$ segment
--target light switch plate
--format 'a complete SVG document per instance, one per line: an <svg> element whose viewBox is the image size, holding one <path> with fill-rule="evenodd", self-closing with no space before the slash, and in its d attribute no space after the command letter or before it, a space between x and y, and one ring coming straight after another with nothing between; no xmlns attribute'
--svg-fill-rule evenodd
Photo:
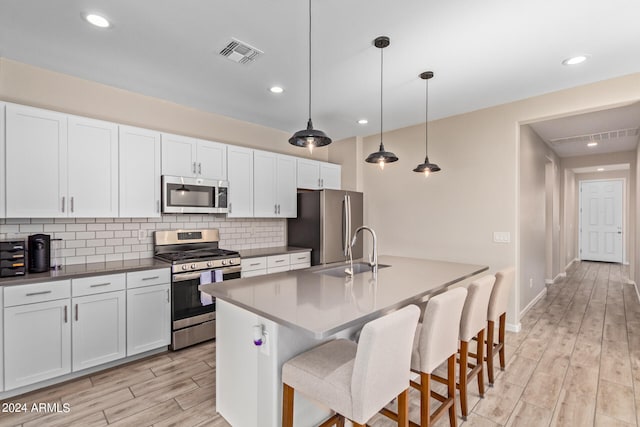
<svg viewBox="0 0 640 427"><path fill-rule="evenodd" d="M510 243L511 241L510 236L510 232L499 232L495 231L497 232L493 232L493 241L497 243Z"/></svg>

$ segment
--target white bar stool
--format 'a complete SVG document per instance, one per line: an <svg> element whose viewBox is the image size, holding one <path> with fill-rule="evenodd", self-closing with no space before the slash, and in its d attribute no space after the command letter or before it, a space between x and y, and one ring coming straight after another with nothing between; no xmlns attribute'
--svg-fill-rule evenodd
<svg viewBox="0 0 640 427"><path fill-rule="evenodd" d="M400 415L398 425L408 427L408 391L410 376L410 365L412 346L420 311L416 305L410 305L399 310L367 323L362 330L358 344L349 340L341 339L330 341L297 356L284 363L282 371L283 389L283 411L282 426L293 427L294 390L295 390L337 412L320 426L338 425L343 426L345 417L353 422L355 426L362 426L381 409L397 396Z"/></svg>
<svg viewBox="0 0 640 427"><path fill-rule="evenodd" d="M462 313L459 336L460 342L460 356L459 363L460 369L458 386L460 393L460 399L462 418L466 421L468 414L467 384L477 375L479 395L484 398L484 379L483 375L484 351L484 336L488 305L495 279L494 275L488 275L472 282L467 289L468 293ZM469 342L474 339L478 340L476 354L469 353ZM475 364L469 363L469 356L475 357Z"/></svg>
<svg viewBox="0 0 640 427"><path fill-rule="evenodd" d="M487 317L487 354L486 358L487 364L489 385L493 387L494 379L494 367L493 360L496 353L499 353L501 371L505 369L505 347L506 311L508 306L509 294L515 280L515 267L509 267L499 271L495 275L496 279L489 302ZM494 335L495 325L499 321L498 340L498 344L495 343Z"/></svg>

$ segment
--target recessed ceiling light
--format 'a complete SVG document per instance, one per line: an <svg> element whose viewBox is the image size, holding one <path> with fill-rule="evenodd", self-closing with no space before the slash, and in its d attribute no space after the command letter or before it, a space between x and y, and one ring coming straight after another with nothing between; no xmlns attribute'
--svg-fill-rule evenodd
<svg viewBox="0 0 640 427"><path fill-rule="evenodd" d="M361 119L356 123L363 125L368 124L368 120L366 119Z"/></svg>
<svg viewBox="0 0 640 427"><path fill-rule="evenodd" d="M602 168L597 168L597 171L600 172L604 171L606 169Z"/></svg>
<svg viewBox="0 0 640 427"><path fill-rule="evenodd" d="M598 145L598 143L596 142L590 142L586 145L589 147L594 147Z"/></svg>
<svg viewBox="0 0 640 427"><path fill-rule="evenodd" d="M284 89L282 87L276 86L274 86L269 89L270 91L271 92L277 94L283 93Z"/></svg>
<svg viewBox="0 0 640 427"><path fill-rule="evenodd" d="M101 28L108 28L112 25L111 24L105 17L97 14L86 14L84 17L86 21L95 26Z"/></svg>
<svg viewBox="0 0 640 427"><path fill-rule="evenodd" d="M588 59L588 55L579 55L571 57L570 57L563 60L562 63L564 65L568 65L566 66L572 65L576 65L584 62Z"/></svg>

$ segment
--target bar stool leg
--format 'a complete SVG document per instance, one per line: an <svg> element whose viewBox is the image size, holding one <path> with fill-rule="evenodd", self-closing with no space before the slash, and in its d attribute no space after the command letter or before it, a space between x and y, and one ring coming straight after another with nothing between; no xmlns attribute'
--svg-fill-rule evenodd
<svg viewBox="0 0 640 427"><path fill-rule="evenodd" d="M409 427L408 404L408 387L398 397L398 427Z"/></svg>
<svg viewBox="0 0 640 427"><path fill-rule="evenodd" d="M484 355L484 337L485 339L484 328L477 334L477 339L476 364L479 368L477 375L478 379L478 386L480 397L484 397L484 375L483 371Z"/></svg>
<svg viewBox="0 0 640 427"><path fill-rule="evenodd" d="M495 322L491 321L488 321L487 332L487 343L486 348L487 354L486 361L487 359L488 382L492 388L494 381L494 361L493 363L494 355L494 332Z"/></svg>
<svg viewBox="0 0 640 427"><path fill-rule="evenodd" d="M468 411L467 404L467 384L468 348L469 343L465 341L461 341L460 349L459 376L459 381L460 401L462 416L463 420L467 420Z"/></svg>
<svg viewBox="0 0 640 427"><path fill-rule="evenodd" d="M506 313L504 313L500 316L499 332L499 343L502 345L499 351L500 363L501 370L505 370L505 339L506 317Z"/></svg>
<svg viewBox="0 0 640 427"><path fill-rule="evenodd" d="M449 409L450 427L456 427L457 423L456 417L455 400L456 383L455 382L455 372L456 356L455 354L448 357L448 397L453 398L453 401ZM428 393L430 396L430 390Z"/></svg>
<svg viewBox="0 0 640 427"><path fill-rule="evenodd" d="M282 421L282 427L293 427L293 419L294 397L294 389L287 384L283 384L283 398Z"/></svg>
<svg viewBox="0 0 640 427"><path fill-rule="evenodd" d="M421 427L429 427L430 423L430 405L431 387L430 383L431 379L431 375L423 372L421 372L421 376L420 383L421 388L420 392L421 396L421 414L420 419Z"/></svg>

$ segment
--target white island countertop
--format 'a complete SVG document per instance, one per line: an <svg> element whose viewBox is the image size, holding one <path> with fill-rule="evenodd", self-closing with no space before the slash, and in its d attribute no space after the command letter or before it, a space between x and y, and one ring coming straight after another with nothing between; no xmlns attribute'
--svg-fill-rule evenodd
<svg viewBox="0 0 640 427"><path fill-rule="evenodd" d="M376 277L369 271L354 275L352 279L324 274L317 272L335 266L345 267L349 264L341 263L235 280L221 283L214 283L200 286L201 291L257 314L280 324L296 328L316 339L323 339L349 327L361 324L411 303L418 303L456 283L488 270L487 266L392 256L379 256L379 264L391 266L379 269Z"/></svg>

